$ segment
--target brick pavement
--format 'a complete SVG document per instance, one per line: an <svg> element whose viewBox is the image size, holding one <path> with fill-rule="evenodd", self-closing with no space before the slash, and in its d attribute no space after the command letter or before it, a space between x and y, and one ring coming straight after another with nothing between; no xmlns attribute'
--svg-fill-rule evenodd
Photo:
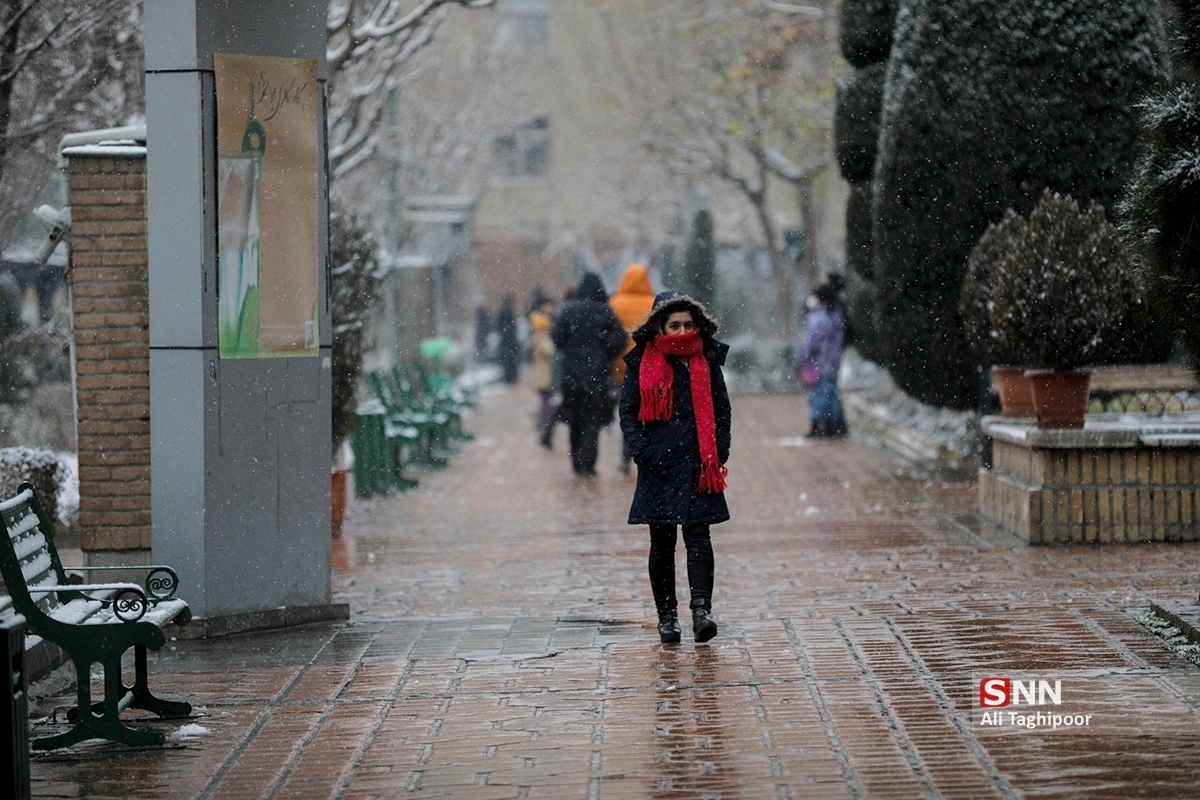
<svg viewBox="0 0 1200 800"><path fill-rule="evenodd" d="M1200 741L1200 670L1143 629L1132 616L1153 598L1194 598L1198 544L1033 549L978 526L973 483L923 477L856 441L804 443L802 401L796 397L736 397L730 499L734 521L716 528L718 637L707 645L658 645L645 573L646 530L623 524L634 481L616 473L616 434L603 436L599 479L576 479L570 472L561 429L555 453L535 445L529 391L500 388L486 395L471 426L479 435L445 472L425 474L419 490L354 506L335 550L336 599L352 603L352 624L171 644L151 665L156 687L197 705L195 720L141 723L169 733L176 749L134 753L104 743L34 758L35 796L107 798L783 798L1200 797L1195 778ZM1062 681L1063 706L1040 710L1094 715L1089 727L1052 730L980 725L978 678L990 675ZM62 691L39 702L35 736L61 727L49 714L71 697Z"/></svg>

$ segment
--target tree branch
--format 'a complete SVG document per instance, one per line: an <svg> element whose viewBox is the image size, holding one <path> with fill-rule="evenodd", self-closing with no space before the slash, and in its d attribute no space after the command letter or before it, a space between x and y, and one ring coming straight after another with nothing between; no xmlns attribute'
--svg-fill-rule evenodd
<svg viewBox="0 0 1200 800"><path fill-rule="evenodd" d="M0 38L6 37L14 27L20 24L21 20L35 7L42 1L40 0L28 0L28 2L14 13L10 18L6 20L0 30Z"/></svg>
<svg viewBox="0 0 1200 800"><path fill-rule="evenodd" d="M769 10L803 17L816 20L824 19L827 13L824 9L813 6L800 6L789 3L780 2L779 0L761 0L763 7Z"/></svg>

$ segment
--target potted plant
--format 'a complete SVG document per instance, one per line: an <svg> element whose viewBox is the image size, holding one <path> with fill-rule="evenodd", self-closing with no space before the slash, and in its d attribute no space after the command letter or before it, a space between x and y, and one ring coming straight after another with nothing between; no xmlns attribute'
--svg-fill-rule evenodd
<svg viewBox="0 0 1200 800"><path fill-rule="evenodd" d="M990 366L992 383L1000 399L1002 416L1010 418L1035 418L1030 381L1021 360L1025 355L1007 350L993 330L991 325L992 291L996 271L1003 262L1007 245L1025 221L1010 208L1000 221L989 226L968 257L960 299L959 311L968 344L981 363Z"/></svg>
<svg viewBox="0 0 1200 800"><path fill-rule="evenodd" d="M1101 359L1119 346L1128 332L1145 328L1137 318L1145 315L1145 305L1133 276L1129 255L1100 206L1094 203L1084 212L1071 197L1046 190L1027 219L1010 213L998 227L1004 235L987 246L991 277L987 308L991 340L997 352L1028 369L1038 427L1082 427L1087 404L1089 373L1080 368Z"/></svg>
<svg viewBox="0 0 1200 800"><path fill-rule="evenodd" d="M331 472L332 536L340 536L347 498L347 466L343 457L345 440L355 429L357 423L358 385L362 367L365 326L379 294L382 279L375 241L368 230L358 221L339 212L330 215L331 310L333 327L332 346L332 467Z"/></svg>

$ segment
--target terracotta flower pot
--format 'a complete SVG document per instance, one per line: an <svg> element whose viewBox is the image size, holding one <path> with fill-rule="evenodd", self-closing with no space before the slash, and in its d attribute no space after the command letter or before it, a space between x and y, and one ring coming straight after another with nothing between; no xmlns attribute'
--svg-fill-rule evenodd
<svg viewBox="0 0 1200 800"><path fill-rule="evenodd" d="M332 535L335 539L341 536L347 498L347 470L339 470L331 473L332 519Z"/></svg>
<svg viewBox="0 0 1200 800"><path fill-rule="evenodd" d="M1025 373L1025 369L1021 367L996 366L991 369L993 381L1000 399L1002 415L1007 418L1035 418L1035 413L1030 382Z"/></svg>
<svg viewBox="0 0 1200 800"><path fill-rule="evenodd" d="M1090 373L1082 371L1059 372L1048 370L1030 370L1026 372L1030 381L1038 428L1083 428L1088 402Z"/></svg>

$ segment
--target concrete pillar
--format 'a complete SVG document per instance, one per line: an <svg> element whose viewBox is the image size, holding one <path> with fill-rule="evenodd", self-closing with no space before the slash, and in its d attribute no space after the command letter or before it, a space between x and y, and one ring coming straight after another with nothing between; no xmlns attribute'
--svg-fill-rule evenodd
<svg viewBox="0 0 1200 800"><path fill-rule="evenodd" d="M324 170L325 4L324 0L145 0L149 286L151 515L153 559L176 566L181 578L180 593L200 617L210 620L209 631L280 624L323 616L345 616L347 609L330 607L330 323L327 293L327 177ZM317 162L291 165L317 174L319 208L288 221L300 238L315 230L310 253L317 281L313 351L294 357L222 358L218 340L218 133L215 53L316 61ZM264 280L260 288L262 309L288 292ZM275 213L288 198L263 197L261 214Z"/></svg>

